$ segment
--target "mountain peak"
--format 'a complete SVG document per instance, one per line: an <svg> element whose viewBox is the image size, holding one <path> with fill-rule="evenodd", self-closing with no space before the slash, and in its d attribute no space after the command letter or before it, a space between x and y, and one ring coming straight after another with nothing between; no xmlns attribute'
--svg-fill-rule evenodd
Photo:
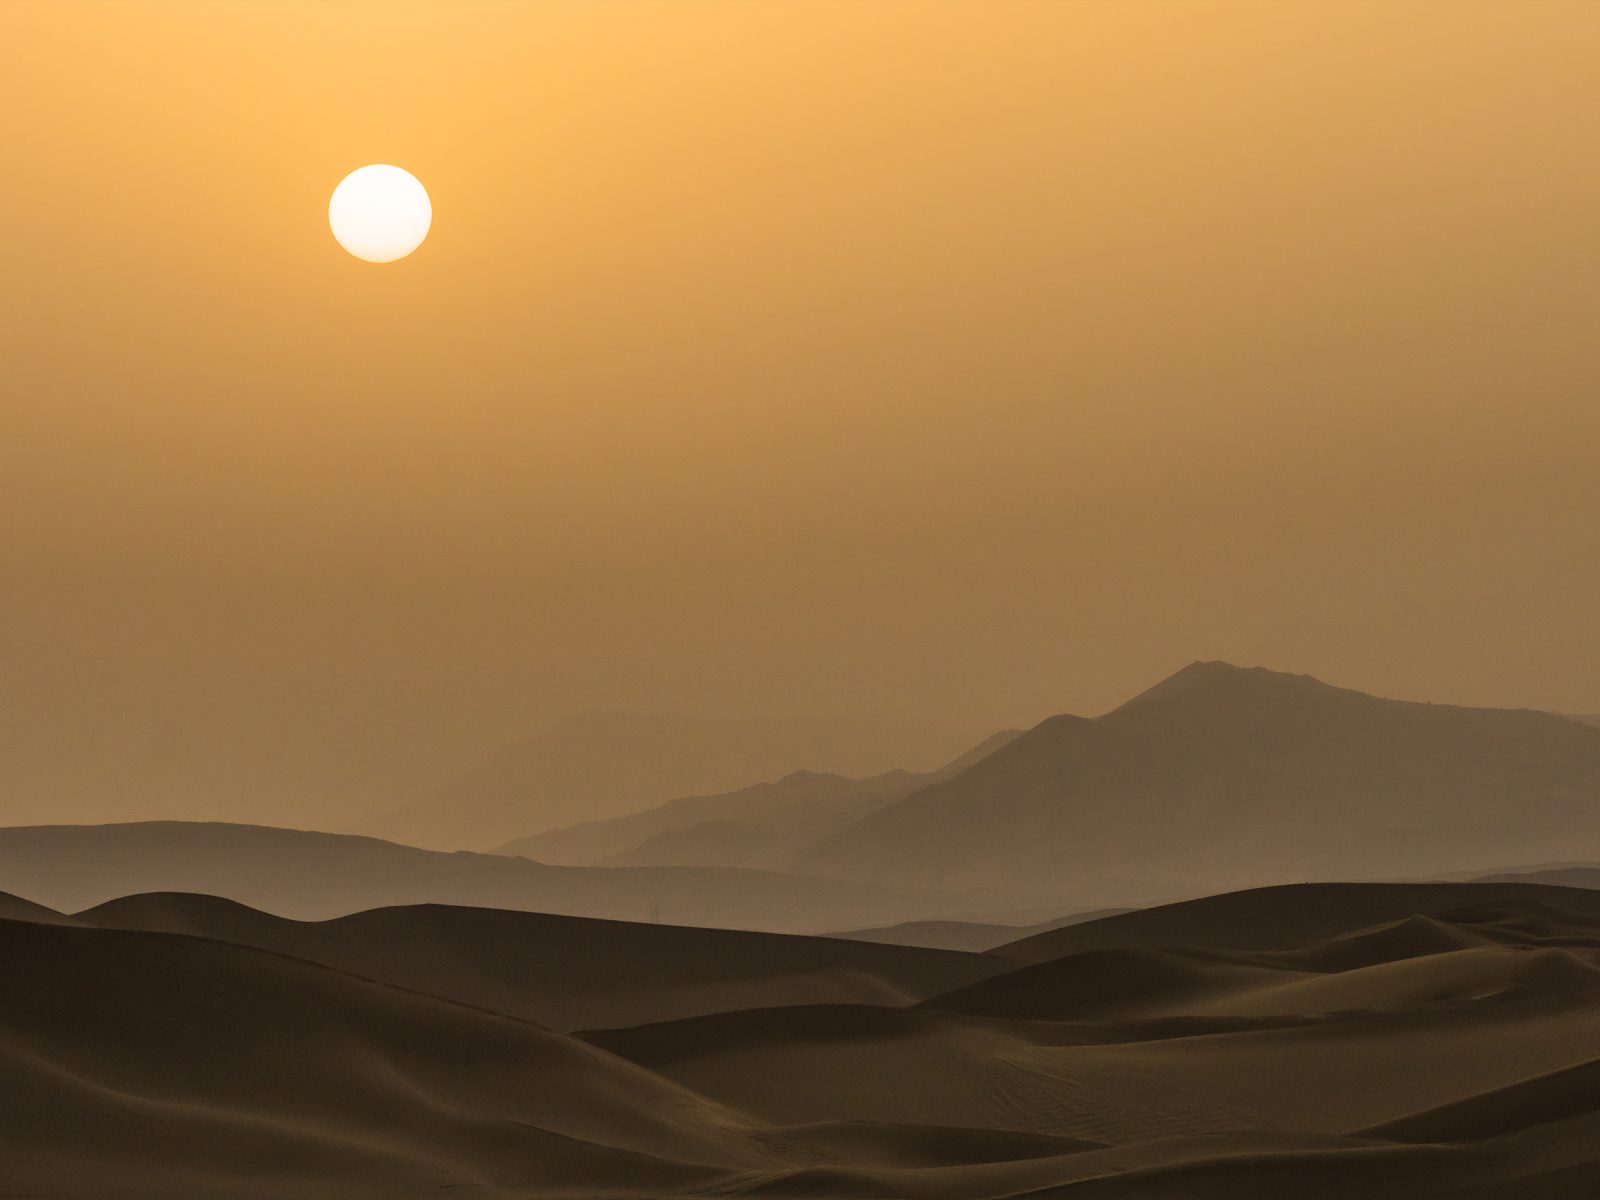
<svg viewBox="0 0 1600 1200"><path fill-rule="evenodd" d="M1126 702L1117 711L1149 702L1240 693L1285 695L1315 691L1340 691L1310 675L1281 672L1261 667L1245 667L1218 660L1194 662Z"/></svg>

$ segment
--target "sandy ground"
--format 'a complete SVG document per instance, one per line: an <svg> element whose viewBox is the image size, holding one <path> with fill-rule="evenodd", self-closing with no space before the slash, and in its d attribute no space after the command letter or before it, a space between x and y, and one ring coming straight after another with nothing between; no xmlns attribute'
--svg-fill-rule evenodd
<svg viewBox="0 0 1600 1200"><path fill-rule="evenodd" d="M137 897L68 919L8 898L0 908L0 1096L0 1195L11 1197L498 1197L761 1196L954 1200L1012 1197L1578 1197L1600 1193L1600 919L1555 887L1488 899L1466 884L1448 906L1365 921L1392 897L1349 885L1316 898L1316 936L1269 948L1239 948L1238 922L1274 903L1273 889L1216 899L1227 921L1210 935L1184 905L1146 912L1123 946L1094 922L1076 928L1094 947L1032 962L858 943L540 918L481 910L397 909L305 926L195 897ZM546 1008L589 1033L561 1032L534 1015ZM1157 945L1162 922L1190 934L1186 944ZM674 1013L617 1027L616 1015Z"/></svg>

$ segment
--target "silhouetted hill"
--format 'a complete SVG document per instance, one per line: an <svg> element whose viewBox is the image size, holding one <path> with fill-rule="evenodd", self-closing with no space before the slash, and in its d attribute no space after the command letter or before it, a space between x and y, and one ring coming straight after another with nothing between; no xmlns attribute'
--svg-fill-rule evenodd
<svg viewBox="0 0 1600 1200"><path fill-rule="evenodd" d="M716 868L577 868L549 866L518 857L430 851L364 837L216 823L151 822L121 825L0 828L0 887L61 910L76 911L128 894L173 891L221 896L286 917L317 920L380 907L429 903L544 912L611 919L799 932L937 916L961 917L1017 903L1018 898L983 894L957 895L891 885L849 884L776 873Z"/></svg>
<svg viewBox="0 0 1600 1200"><path fill-rule="evenodd" d="M519 854L544 862L578 865L724 865L774 867L780 859L921 786L922 776L900 770L862 780L810 771L795 771L774 782L757 784L718 795L679 798L646 811L602 821L587 822L508 842L496 853Z"/></svg>
<svg viewBox="0 0 1600 1200"><path fill-rule="evenodd" d="M1418 876L1514 857L1532 861L1572 858L1576 849L1600 846L1600 731L1548 712L1478 709L1385 700L1299 676L1198 662L1098 720L1054 717L957 776L900 799L823 842L795 862L802 871L945 886L974 886L1004 879L1023 888L1069 888L1083 904L1143 902L1160 895L1313 878Z"/></svg>
<svg viewBox="0 0 1600 1200"><path fill-rule="evenodd" d="M0 893L0 919L27 921L36 923L72 925L78 923L74 918L46 907L7 893Z"/></svg>
<svg viewBox="0 0 1600 1200"><path fill-rule="evenodd" d="M995 948L1003 956L1035 963L1096 950L1187 947L1217 950L1274 950L1333 937L1416 914L1428 914L1488 903L1542 903L1587 916L1600 917L1600 891L1517 883L1326 883L1269 886L1130 911L1041 932Z"/></svg>
<svg viewBox="0 0 1600 1200"><path fill-rule="evenodd" d="M1600 865L1571 865L1521 871L1498 872L1478 877L1480 882L1519 882L1577 888L1600 889Z"/></svg>
<svg viewBox="0 0 1600 1200"><path fill-rule="evenodd" d="M646 811L602 821L592 821L507 843L497 852L523 855L540 861L576 865L716 865L780 870L813 843L858 819L929 784L954 776L1020 736L1020 731L1007 730L993 735L936 771L922 774L898 770L864 779L796 770L775 783L763 783L718 795L680 798Z"/></svg>
<svg viewBox="0 0 1600 1200"><path fill-rule="evenodd" d="M916 921L885 927L830 933L829 937L866 941L892 945L913 946L971 952L986 952L1016 943L1033 935L1068 925L1097 920L1131 910L1116 908L1077 913L1030 925L1022 925L953 921Z"/></svg>
<svg viewBox="0 0 1600 1200"><path fill-rule="evenodd" d="M867 777L898 768L929 770L981 736L956 728L866 714L805 718L718 718L664 714L592 713L568 719L495 755L361 830L415 845L444 849L488 849L542 828L625 813L682 796L717 793L777 778L797 768Z"/></svg>
<svg viewBox="0 0 1600 1200"><path fill-rule="evenodd" d="M562 1029L609 1028L738 1009L814 1003L907 1004L996 973L1008 964L986 956L808 937L620 922L536 913L432 905L377 909L315 924L288 920L213 896L165 893L122 897L77 914L78 921L96 926L204 936L286 954L368 978Z"/></svg>
<svg viewBox="0 0 1600 1200"><path fill-rule="evenodd" d="M1590 899L1588 913L1562 909L1547 901L1571 899L1550 888L1542 899L1512 898L1448 909L1432 917L1416 914L1271 951L1243 951L1193 947L1092 949L1051 958L970 984L924 1002L941 1011L1026 1020L1090 1021L1194 1017L1304 1017L1475 1001L1491 996L1504 1003L1521 997L1547 1001L1600 994L1600 960L1594 953L1600 928L1600 905ZM1473 894L1462 886L1459 899Z"/></svg>

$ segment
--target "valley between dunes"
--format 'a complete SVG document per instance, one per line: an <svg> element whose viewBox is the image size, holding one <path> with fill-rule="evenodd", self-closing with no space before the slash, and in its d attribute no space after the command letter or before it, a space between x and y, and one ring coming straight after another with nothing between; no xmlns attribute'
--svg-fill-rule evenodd
<svg viewBox="0 0 1600 1200"><path fill-rule="evenodd" d="M205 895L136 896L67 915L9 896L0 905L0 1095L0 1195L8 1197L591 1197L754 1196L952 1200L1012 1197L1582 1197L1600 1189L1600 892L1530 884L1346 885L1258 889L1069 925L982 953L433 906L379 910L325 922L292 922Z"/></svg>

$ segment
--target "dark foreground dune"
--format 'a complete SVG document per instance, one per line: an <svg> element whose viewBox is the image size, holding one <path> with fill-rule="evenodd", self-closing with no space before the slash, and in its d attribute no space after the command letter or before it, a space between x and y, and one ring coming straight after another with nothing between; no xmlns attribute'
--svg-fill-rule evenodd
<svg viewBox="0 0 1600 1200"><path fill-rule="evenodd" d="M502 910L431 905L377 909L323 922L295 922L212 896L167 893L126 897L85 911L76 919L96 926L204 936L290 955L365 977L567 1030L639 1024L730 1010L828 1002L903 1005L997 973L1013 964L990 956L821 938L635 923Z"/></svg>
<svg viewBox="0 0 1600 1200"><path fill-rule="evenodd" d="M913 1003L816 1003L746 1008L572 1036L516 1014L427 992L457 969L492 977L496 939L555 948L559 939L479 913L421 909L367 915L388 924L363 936L411 938L427 952L429 917L466 922L433 929L432 937L470 942L464 961L418 952L421 974L407 987L304 959L287 940L273 950L231 943L262 917L188 898L137 897L65 923L14 905L0 921L0 1096L0 1194L9 1197L547 1197L764 1196L846 1200L998 1200L1012 1197L1249 1198L1590 1197L1600 1193L1600 917L1587 894L1542 887L1494 897L1463 885L1449 904L1359 923L1394 892L1322 892L1317 920L1346 926L1289 944L1240 948L1233 922L1265 902L1261 892L1216 899L1227 920L1208 931L1181 905L1118 940L1110 917L1091 948L990 969ZM685 952L678 980L780 961L785 938ZM506 993L558 988L527 954L507 956ZM910 962L904 949L847 942L881 978ZM592 946L593 962L641 945L626 926ZM643 956L631 987L664 987L661 960ZM1159 920L1186 922L1188 945L1157 943ZM820 952L813 939L794 939L795 963ZM630 987L627 960L607 966L618 989ZM169 929L106 929L120 917Z"/></svg>
<svg viewBox="0 0 1600 1200"><path fill-rule="evenodd" d="M1572 912L1600 917L1600 890L1513 882L1473 883L1313 883L1255 888L1113 914L1099 920L1057 926L996 947L1005 956L1034 962L1093 949L1177 946L1199 946L1227 949L1272 949L1285 948L1417 914L1436 913L1473 904L1501 902L1550 903Z"/></svg>

